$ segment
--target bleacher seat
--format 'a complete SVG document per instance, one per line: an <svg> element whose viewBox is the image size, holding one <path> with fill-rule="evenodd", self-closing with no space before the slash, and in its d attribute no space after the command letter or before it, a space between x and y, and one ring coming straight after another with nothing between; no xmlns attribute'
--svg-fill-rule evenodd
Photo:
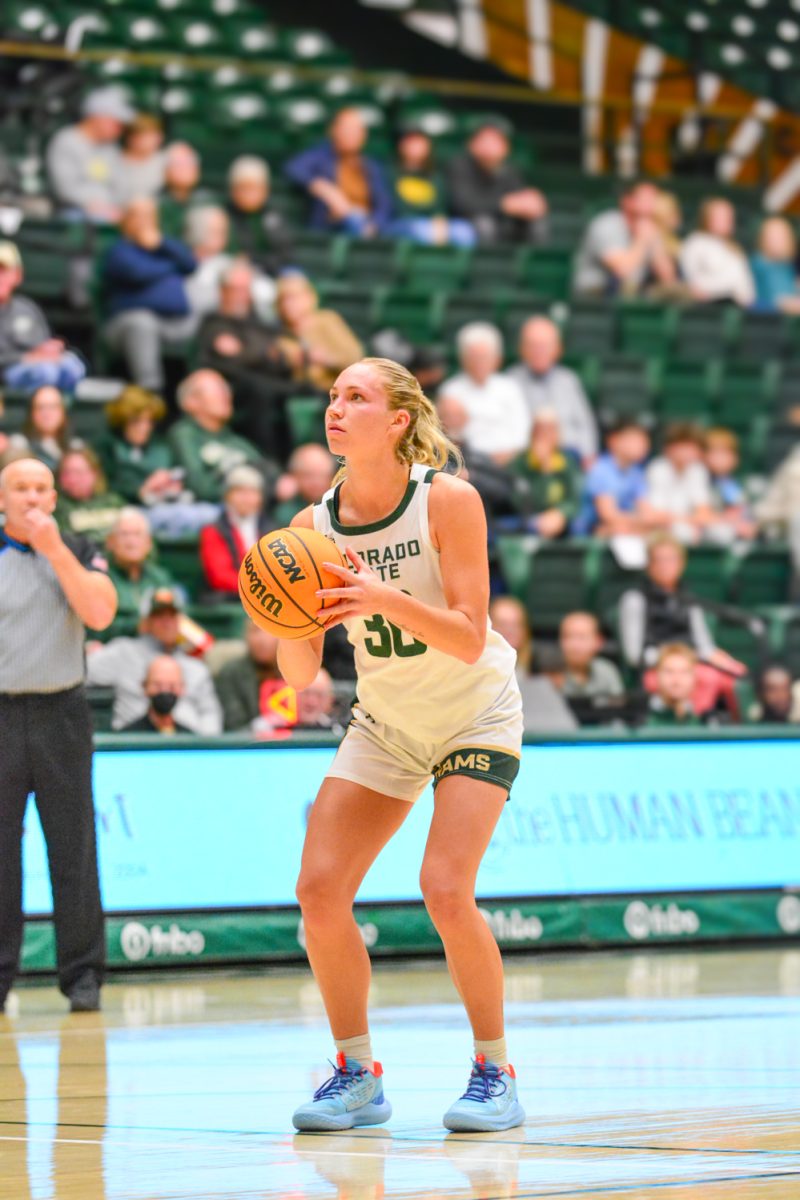
<svg viewBox="0 0 800 1200"><path fill-rule="evenodd" d="M293 397L287 401L286 412L290 439L293 447L309 442L325 442L324 414L327 404L325 398L317 396Z"/></svg>

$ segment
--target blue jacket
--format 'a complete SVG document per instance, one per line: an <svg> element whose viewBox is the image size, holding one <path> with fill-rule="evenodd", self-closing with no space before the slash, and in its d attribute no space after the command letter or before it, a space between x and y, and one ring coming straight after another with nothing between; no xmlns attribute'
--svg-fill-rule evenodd
<svg viewBox="0 0 800 1200"><path fill-rule="evenodd" d="M313 179L323 178L336 183L336 156L331 143L327 140L291 158L284 168L285 174L291 182L307 190ZM385 232L392 215L392 195L383 167L376 159L363 155L362 159L371 195L371 216L379 232ZM311 229L330 229L335 223L330 220L327 207L321 200L314 199L310 221Z"/></svg>
<svg viewBox="0 0 800 1200"><path fill-rule="evenodd" d="M186 316L190 310L182 278L195 270L197 263L191 251L178 240L166 236L156 250L148 250L122 237L108 250L103 269L103 281L108 316L112 316L127 310L143 308L165 317Z"/></svg>

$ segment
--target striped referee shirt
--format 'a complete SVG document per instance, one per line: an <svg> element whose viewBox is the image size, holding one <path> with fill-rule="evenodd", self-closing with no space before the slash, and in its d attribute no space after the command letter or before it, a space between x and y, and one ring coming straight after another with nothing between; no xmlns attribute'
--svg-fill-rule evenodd
<svg viewBox="0 0 800 1200"><path fill-rule="evenodd" d="M16 541L0 529L0 694L52 693L76 686L84 680L84 626L71 608L49 561L26 544ZM65 533L63 541L85 568L103 571L107 569L104 559L87 539Z"/></svg>

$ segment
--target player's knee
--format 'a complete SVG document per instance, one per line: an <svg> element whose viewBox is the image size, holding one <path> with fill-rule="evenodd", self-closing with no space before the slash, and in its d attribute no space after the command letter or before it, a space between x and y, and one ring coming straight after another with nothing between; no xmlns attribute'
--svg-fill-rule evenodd
<svg viewBox="0 0 800 1200"><path fill-rule="evenodd" d="M342 894L341 883L334 873L324 870L308 870L301 873L296 886L296 896L301 908L305 922L323 923L346 898Z"/></svg>
<svg viewBox="0 0 800 1200"><path fill-rule="evenodd" d="M435 925L451 924L463 917L471 902L471 897L457 881L453 879L450 872L435 868L423 866L420 878L420 885L427 910Z"/></svg>

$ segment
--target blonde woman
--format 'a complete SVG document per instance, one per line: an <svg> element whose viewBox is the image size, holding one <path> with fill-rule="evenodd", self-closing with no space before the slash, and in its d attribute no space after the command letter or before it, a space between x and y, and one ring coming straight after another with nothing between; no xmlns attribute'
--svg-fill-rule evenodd
<svg viewBox="0 0 800 1200"><path fill-rule="evenodd" d="M356 335L339 313L331 309L320 309L317 292L308 278L300 272L290 272L280 278L277 288L277 309L285 336L281 340L281 347L291 365L294 379L325 392L330 388L339 372L362 356L363 348Z"/></svg>
<svg viewBox="0 0 800 1200"><path fill-rule="evenodd" d="M701 205L699 228L685 240L680 255L681 272L695 300L702 302L732 302L744 307L750 307L755 301L755 287L747 256L735 239L736 214L731 202L721 198L711 198Z"/></svg>
<svg viewBox="0 0 800 1200"><path fill-rule="evenodd" d="M310 962L322 994L337 1051L335 1072L293 1116L300 1130L335 1130L386 1122L392 1110L383 1093L381 1066L374 1059L366 1015L371 965L351 908L361 881L433 775L434 811L422 865L421 886L428 912L443 942L451 975L465 1006L474 1034L474 1059L467 1089L443 1117L447 1129L496 1132L524 1122L505 1045L503 1018L503 971L499 950L474 901L476 875L519 767L522 719L514 652L488 620L489 583L486 524L480 497L469 483L440 471L457 452L444 435L434 409L409 371L390 360L368 357L343 370L332 387L325 421L329 447L345 464L321 502L298 513L292 524L327 533L349 558L353 569L333 568L341 585L317 594L337 602L317 615L326 628L344 622L355 651L359 694L352 721L310 813L298 889ZM320 667L324 634L305 642L281 642L278 663L286 681L299 690L311 685Z"/></svg>

